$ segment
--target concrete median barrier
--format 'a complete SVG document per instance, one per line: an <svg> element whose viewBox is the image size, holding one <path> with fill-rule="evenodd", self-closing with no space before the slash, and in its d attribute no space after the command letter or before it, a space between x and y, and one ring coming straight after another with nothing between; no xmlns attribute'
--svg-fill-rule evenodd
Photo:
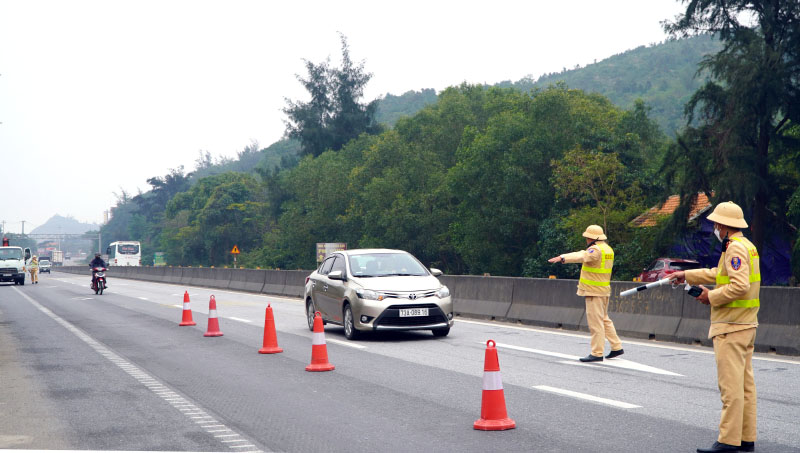
<svg viewBox="0 0 800 453"><path fill-rule="evenodd" d="M800 289L776 287L766 287L761 289L760 300L760 307L758 315L759 323L756 339L755 347L757 351L791 355L800 355Z"/></svg>
<svg viewBox="0 0 800 453"><path fill-rule="evenodd" d="M294 271L282 271L286 273L286 279L282 295L289 297L302 298L304 293L305 279L312 271L298 270Z"/></svg>
<svg viewBox="0 0 800 453"><path fill-rule="evenodd" d="M230 284L232 273L236 270L232 269L216 268L214 269L208 269L207 278L201 286L204 286L214 288L227 289Z"/></svg>
<svg viewBox="0 0 800 453"><path fill-rule="evenodd" d="M609 315L613 322L618 333L622 335L651 339L674 341L681 320L684 292L682 288L660 287L637 293L627 297L619 297L620 292L640 285L636 283L620 282L612 282L612 294L609 300ZM585 318L581 324L588 331Z"/></svg>
<svg viewBox="0 0 800 453"><path fill-rule="evenodd" d="M570 329L578 329L585 314L585 306L583 298L576 296L576 280L558 280L521 278L515 280L511 307L507 316L509 320L527 324Z"/></svg>
<svg viewBox="0 0 800 453"><path fill-rule="evenodd" d="M246 269L239 269L232 272L228 288L232 290L254 292L260 293L264 286L266 275L266 271L262 270Z"/></svg>
<svg viewBox="0 0 800 453"><path fill-rule="evenodd" d="M284 292L286 281L286 271L274 270L265 270L265 281L263 286L261 292L266 294L285 295Z"/></svg>
<svg viewBox="0 0 800 453"><path fill-rule="evenodd" d="M190 284L193 286L208 286L207 282L209 281L212 273L215 269L207 268L193 268L191 273Z"/></svg>
<svg viewBox="0 0 800 453"><path fill-rule="evenodd" d="M681 296L682 310L681 319L675 335L674 342L701 344L708 346L712 346L712 342L708 337L710 325L710 306L699 303L696 299L685 294Z"/></svg>
<svg viewBox="0 0 800 453"><path fill-rule="evenodd" d="M454 276L440 276L440 281L450 289L453 300L454 312L459 315L488 319L506 320L511 305L515 278L511 277Z"/></svg>

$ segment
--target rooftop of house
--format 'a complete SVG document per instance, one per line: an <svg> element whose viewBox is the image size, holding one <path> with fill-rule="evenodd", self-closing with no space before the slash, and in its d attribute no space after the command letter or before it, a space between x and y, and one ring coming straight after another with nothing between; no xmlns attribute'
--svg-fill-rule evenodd
<svg viewBox="0 0 800 453"><path fill-rule="evenodd" d="M648 227L656 225L659 217L669 216L676 210L680 203L680 195L672 195L660 205L654 206L644 213L638 216L630 222L635 226L640 227ZM692 206L686 221L691 221L695 219L701 214L710 208L711 204L706 194L700 191Z"/></svg>

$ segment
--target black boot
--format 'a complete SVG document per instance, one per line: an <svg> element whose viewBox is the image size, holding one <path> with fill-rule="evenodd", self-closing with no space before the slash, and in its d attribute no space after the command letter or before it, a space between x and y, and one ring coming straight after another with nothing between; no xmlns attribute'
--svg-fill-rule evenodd
<svg viewBox="0 0 800 453"><path fill-rule="evenodd" d="M604 358L609 359L614 358L624 354L624 350L622 349L618 350L613 350Z"/></svg>
<svg viewBox="0 0 800 453"><path fill-rule="evenodd" d="M578 359L582 362L599 362L603 361L603 356L595 356L590 354L588 356Z"/></svg>
<svg viewBox="0 0 800 453"><path fill-rule="evenodd" d="M753 441L742 441L741 444L739 451L748 452L754 452L755 450L755 442Z"/></svg>
<svg viewBox="0 0 800 453"><path fill-rule="evenodd" d="M709 448L698 448L696 451L699 453L705 453L726 452L738 452L740 447L732 445L716 442Z"/></svg>

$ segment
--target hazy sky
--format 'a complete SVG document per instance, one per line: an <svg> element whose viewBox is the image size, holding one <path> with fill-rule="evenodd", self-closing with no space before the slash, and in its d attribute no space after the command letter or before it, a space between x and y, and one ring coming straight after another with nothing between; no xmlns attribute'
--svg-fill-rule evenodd
<svg viewBox="0 0 800 453"><path fill-rule="evenodd" d="M145 180L183 164L190 171L201 149L215 156L234 156L254 139L264 148L283 136L285 98L306 99L295 75L304 73L302 58L318 62L330 56L335 64L340 54L339 31L348 37L353 61L366 60L366 69L375 75L366 89L366 99L426 88L442 89L462 82L487 83L518 79L588 64L635 47L665 40L659 21L674 17L682 9L677 0L445 1L214 1L73 1L0 0L0 169L0 220L5 220L7 231L19 232L24 219L27 232L57 213L97 224L122 190L134 194L149 187Z"/></svg>

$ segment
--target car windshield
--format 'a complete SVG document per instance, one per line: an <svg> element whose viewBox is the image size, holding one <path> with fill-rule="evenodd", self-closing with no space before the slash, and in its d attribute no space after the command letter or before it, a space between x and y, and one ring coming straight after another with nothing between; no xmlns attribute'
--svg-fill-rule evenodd
<svg viewBox="0 0 800 453"><path fill-rule="evenodd" d="M674 262L670 263L670 269L681 270L685 270L696 269L700 267L700 263L686 262Z"/></svg>
<svg viewBox="0 0 800 453"><path fill-rule="evenodd" d="M349 259L351 273L356 277L376 277L399 276L424 276L428 275L427 269L418 262L414 257L407 253L372 253L370 254L352 255Z"/></svg>
<svg viewBox="0 0 800 453"><path fill-rule="evenodd" d="M49 265L50 263L50 261L48 260L41 260L40 263L40 265Z"/></svg>
<svg viewBox="0 0 800 453"><path fill-rule="evenodd" d="M22 249L11 248L9 249L0 249L0 260L18 260L22 259Z"/></svg>

